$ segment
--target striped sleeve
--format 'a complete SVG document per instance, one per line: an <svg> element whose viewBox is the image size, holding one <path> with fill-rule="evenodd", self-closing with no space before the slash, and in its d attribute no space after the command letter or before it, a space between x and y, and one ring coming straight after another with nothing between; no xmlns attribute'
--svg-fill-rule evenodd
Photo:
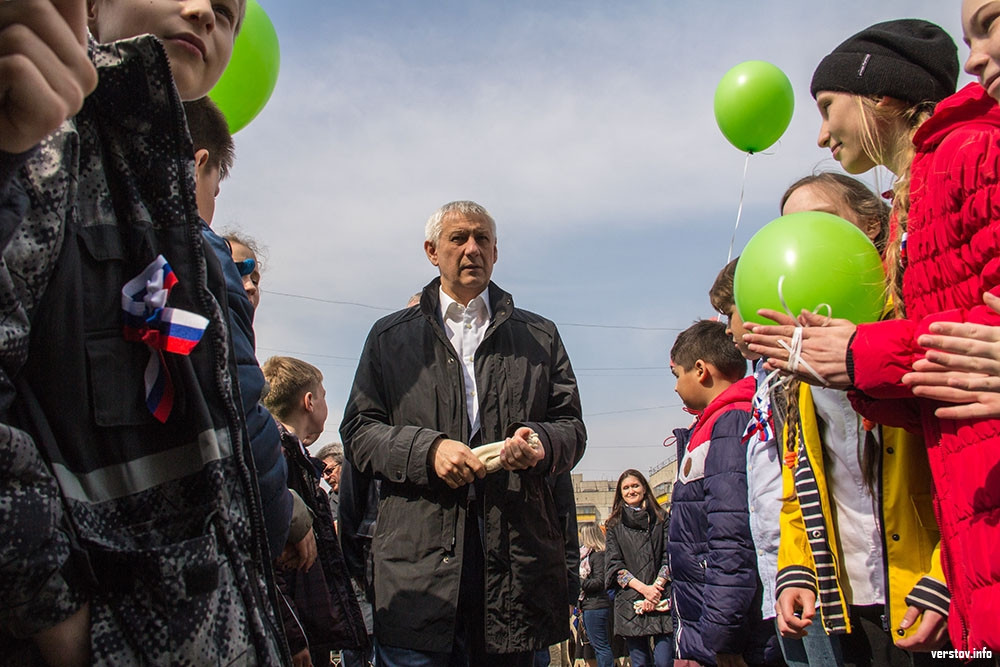
<svg viewBox="0 0 1000 667"><path fill-rule="evenodd" d="M781 569L777 575L775 595L778 597L784 589L789 587L804 588L810 590L815 594L817 590L816 577L814 572L807 567L791 565Z"/></svg>
<svg viewBox="0 0 1000 667"><path fill-rule="evenodd" d="M923 576L914 586L905 599L907 605L935 611L947 617L949 612L950 595L945 583L928 576Z"/></svg>

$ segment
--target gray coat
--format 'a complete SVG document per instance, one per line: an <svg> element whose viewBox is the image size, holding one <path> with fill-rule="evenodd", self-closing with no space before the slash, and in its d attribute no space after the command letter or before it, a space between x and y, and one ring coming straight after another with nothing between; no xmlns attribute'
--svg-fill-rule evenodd
<svg viewBox="0 0 1000 667"><path fill-rule="evenodd" d="M382 479L378 518L372 549L375 561L375 620L377 641L393 646L430 651L450 651L455 631L468 488L450 489L428 466L428 450L439 436L470 442L462 366L444 331L439 315L439 279L425 287L420 304L379 320L370 330L341 427L346 456L360 472ZM521 426L532 427L543 443L546 457L530 471L492 473L485 480L486 597L485 624L487 651L503 653L546 647L568 637L566 565L562 532L551 490L544 476L569 471L583 455L586 437L575 377L554 323L513 306L511 296L490 283L489 296L493 317L474 360L479 395L482 442L492 442L510 435Z"/></svg>

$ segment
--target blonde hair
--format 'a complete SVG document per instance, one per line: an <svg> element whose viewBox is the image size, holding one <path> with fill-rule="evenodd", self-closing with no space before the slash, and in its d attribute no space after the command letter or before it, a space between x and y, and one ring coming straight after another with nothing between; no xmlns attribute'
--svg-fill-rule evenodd
<svg viewBox="0 0 1000 667"><path fill-rule="evenodd" d="M878 106L878 99L854 94L862 121L861 143L862 149L871 160L880 165L896 165L900 170L893 184L893 201L891 215L895 217L896 228L885 251L885 263L887 270L887 295L894 307L896 317L905 317L905 308L902 298L902 281L901 248L903 235L906 231L910 201L911 164L916 153L913 138L917 130L933 113L936 103L928 101L909 105L896 99L896 104Z"/></svg>
<svg viewBox="0 0 1000 667"><path fill-rule="evenodd" d="M581 544L586 547L596 551L604 551L606 548L606 542L605 535L596 522L591 521L581 524L580 529Z"/></svg>
<svg viewBox="0 0 1000 667"><path fill-rule="evenodd" d="M319 369L309 363L295 358L282 356L273 356L263 364L262 371L270 387L267 393L261 400L263 404L278 421L287 422L294 415L296 408L306 392L315 391L322 386L323 376Z"/></svg>

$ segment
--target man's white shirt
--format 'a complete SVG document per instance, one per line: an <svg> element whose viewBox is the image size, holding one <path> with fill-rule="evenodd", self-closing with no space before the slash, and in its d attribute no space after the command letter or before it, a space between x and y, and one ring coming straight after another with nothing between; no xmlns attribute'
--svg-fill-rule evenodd
<svg viewBox="0 0 1000 667"><path fill-rule="evenodd" d="M439 288L440 300L440 312L446 334L461 361L464 373L466 406L470 422L470 438L480 429L479 412L479 400L475 374L474 361L476 352L483 339L492 315L487 298L488 288L471 300L467 306L462 306Z"/></svg>

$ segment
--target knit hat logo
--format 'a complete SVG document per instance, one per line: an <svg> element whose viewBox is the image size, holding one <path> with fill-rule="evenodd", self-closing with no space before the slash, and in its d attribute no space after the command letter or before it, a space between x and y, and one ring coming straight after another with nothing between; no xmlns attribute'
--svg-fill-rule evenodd
<svg viewBox="0 0 1000 667"><path fill-rule="evenodd" d="M871 53L865 55L865 57L858 72L858 77L862 77L869 62L871 58Z"/></svg>

